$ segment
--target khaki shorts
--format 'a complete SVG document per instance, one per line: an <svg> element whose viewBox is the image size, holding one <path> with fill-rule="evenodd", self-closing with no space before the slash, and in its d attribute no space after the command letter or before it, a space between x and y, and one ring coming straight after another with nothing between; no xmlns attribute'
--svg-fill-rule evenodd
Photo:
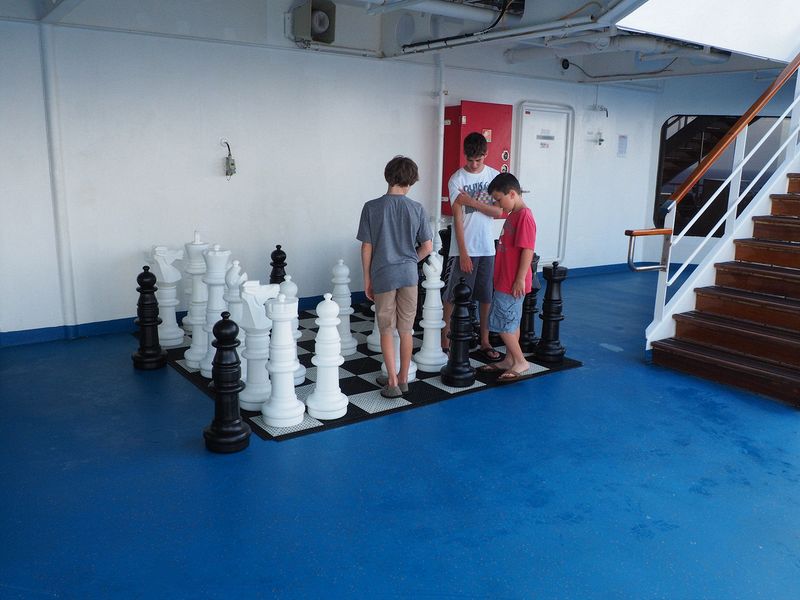
<svg viewBox="0 0 800 600"><path fill-rule="evenodd" d="M399 333L413 333L413 324L417 308L417 286L409 286L383 293L379 293L374 295L376 317L380 333L387 333L397 329Z"/></svg>

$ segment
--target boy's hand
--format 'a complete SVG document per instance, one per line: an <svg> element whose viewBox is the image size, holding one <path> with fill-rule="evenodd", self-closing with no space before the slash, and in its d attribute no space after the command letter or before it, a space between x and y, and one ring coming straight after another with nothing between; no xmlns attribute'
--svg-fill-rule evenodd
<svg viewBox="0 0 800 600"><path fill-rule="evenodd" d="M525 283L524 279L515 279L512 288L512 294L516 299L525 295Z"/></svg>
<svg viewBox="0 0 800 600"><path fill-rule="evenodd" d="M365 294L366 296L369 300L374 302L374 294L373 294L371 281L366 281L365 284Z"/></svg>
<svg viewBox="0 0 800 600"><path fill-rule="evenodd" d="M473 269L473 264L471 258L467 255L462 254L459 258L459 262L460 266L462 272L467 273L471 273Z"/></svg>

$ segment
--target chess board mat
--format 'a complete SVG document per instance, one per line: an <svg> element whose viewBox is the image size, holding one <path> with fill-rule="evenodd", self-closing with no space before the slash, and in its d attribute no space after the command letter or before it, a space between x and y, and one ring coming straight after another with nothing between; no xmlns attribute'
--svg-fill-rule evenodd
<svg viewBox="0 0 800 600"><path fill-rule="evenodd" d="M376 383L376 377L381 374L381 354L367 348L366 338L373 330L373 318L366 308L354 307L358 310L351 315L351 330L358 343L356 353L344 357L345 361L339 368L339 383L341 391L348 397L349 402L346 414L338 419L321 421L305 413L303 422L296 426L280 428L267 425L259 412L241 411L242 416L255 434L265 440L281 441L308 434L327 430L401 411L419 407L498 386L513 385L522 381L582 366L581 362L566 357L557 365L540 363L531 355L526 355L531 366L520 378L510 382L498 382L495 374L476 373L475 383L468 387L450 387L442 382L438 372L432 373L418 370L415 381L409 383L409 391L402 398L388 399L380 395L381 386ZM314 350L314 339L318 328L314 311L300 311L299 320L301 335L298 341L298 360L306 369L306 379L302 384L294 386L298 399L303 402L315 390L316 368L311 361ZM213 399L208 380L200 375L199 370L187 368L182 361L186 346L166 350L169 364ZM471 352L469 361L474 368L486 364L477 352ZM422 331L415 328L414 351L422 345ZM497 351L504 352L506 348L499 346Z"/></svg>

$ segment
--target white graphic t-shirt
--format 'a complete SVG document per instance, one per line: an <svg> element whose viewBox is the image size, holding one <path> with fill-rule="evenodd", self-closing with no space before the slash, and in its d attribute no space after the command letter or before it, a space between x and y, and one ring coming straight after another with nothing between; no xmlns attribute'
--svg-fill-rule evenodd
<svg viewBox="0 0 800 600"><path fill-rule="evenodd" d="M462 206L464 214L464 239L469 257L488 256L495 256L493 228L494 219L470 207ZM500 173L494 168L485 165L480 173L470 173L461 167L449 180L448 188L451 204L456 200L461 190L476 199L486 204L493 205L494 201L487 191L489 184ZM458 256L459 252L456 236L454 230L451 236L449 257Z"/></svg>

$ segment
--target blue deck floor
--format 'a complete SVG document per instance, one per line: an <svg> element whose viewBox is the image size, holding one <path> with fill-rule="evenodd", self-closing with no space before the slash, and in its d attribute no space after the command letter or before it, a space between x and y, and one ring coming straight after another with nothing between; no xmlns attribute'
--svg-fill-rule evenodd
<svg viewBox="0 0 800 600"><path fill-rule="evenodd" d="M655 275L620 273L569 279L564 283L565 313L561 340L584 367L280 443L253 438L249 449L233 456L214 455L204 450L202 432L213 416L212 401L170 367L156 372L135 372L129 358L136 345L128 334L0 349L0 423L2 496L0 506L0 598L255 598L260 597L465 598L629 598L798 599L800 588L800 413L762 398L644 363L642 334L651 314Z"/></svg>

